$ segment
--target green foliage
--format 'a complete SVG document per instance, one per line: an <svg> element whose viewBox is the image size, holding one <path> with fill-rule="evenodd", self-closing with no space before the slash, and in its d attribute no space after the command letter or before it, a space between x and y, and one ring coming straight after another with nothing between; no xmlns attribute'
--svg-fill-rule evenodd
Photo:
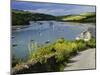
<svg viewBox="0 0 100 75"><path fill-rule="evenodd" d="M54 20L56 18L54 16L46 14L37 13L33 13L26 11L16 10L12 10L12 25L28 25L29 23L29 21L34 21L47 20Z"/></svg>
<svg viewBox="0 0 100 75"><path fill-rule="evenodd" d="M41 57L43 60L42 61L46 58L43 58L47 55L54 53L56 54L56 56L57 62L61 62L65 60L69 59L69 57L74 55L77 54L78 51L81 51L89 47L92 47L90 48L95 47L95 40L93 39L89 40L91 41L86 42L83 40L68 41L63 38L62 38L60 39L59 39L54 43L40 48L31 54L30 57L32 59L38 59L36 60L41 61Z"/></svg>
<svg viewBox="0 0 100 75"><path fill-rule="evenodd" d="M68 60L70 56L72 56L76 54L77 54L77 53L79 49L78 50L79 46L76 42L69 41L65 41L62 43L56 43L54 46L55 49L57 53L57 62L63 61L64 60Z"/></svg>
<svg viewBox="0 0 100 75"><path fill-rule="evenodd" d="M45 68L45 70L50 72L51 71L62 71L64 67L65 63L66 65L67 63L70 58L71 57L77 54L78 51L81 51L87 48L94 48L95 46L95 40L94 38L86 42L84 40L80 40L68 41L63 38L56 40L54 43L46 45L42 45L44 46L38 48L37 50L33 51L32 52L29 56L29 60L27 61L36 61L40 63L43 68L44 70ZM19 63L19 61L15 63L19 65L16 66L21 66L17 63ZM15 66L17 65L12 65ZM41 66L36 66L39 67Z"/></svg>
<svg viewBox="0 0 100 75"><path fill-rule="evenodd" d="M41 63L45 61L46 61L45 58L45 56L50 54L53 53L54 50L52 45L50 45L46 47L42 47L35 51L32 51L34 52L30 54L30 58L31 60L36 59L36 60L41 62Z"/></svg>
<svg viewBox="0 0 100 75"><path fill-rule="evenodd" d="M17 66L15 65L19 64L23 62L23 60L13 55L12 60L12 67Z"/></svg>
<svg viewBox="0 0 100 75"><path fill-rule="evenodd" d="M39 21L43 20L41 21L46 20L51 20L64 21L80 22L94 22L95 24L96 20L96 14L94 12L79 14L81 15L72 15L58 16L54 16L46 14L37 13L33 13L26 11L18 10L14 10L13 8L12 13L12 25L28 25L29 23L29 21Z"/></svg>
<svg viewBox="0 0 100 75"><path fill-rule="evenodd" d="M64 21L77 22L91 22L95 23L96 21L96 16L95 12L87 12L89 13L84 13L77 15L70 15L60 16L56 17L58 18L58 20Z"/></svg>
<svg viewBox="0 0 100 75"><path fill-rule="evenodd" d="M90 48L95 48L96 46L96 40L97 39L93 38L91 39L87 42L87 46Z"/></svg>
<svg viewBox="0 0 100 75"><path fill-rule="evenodd" d="M58 43L64 43L65 41L65 39L63 38L59 39L55 42Z"/></svg>
<svg viewBox="0 0 100 75"><path fill-rule="evenodd" d="M63 42L63 44L56 44L54 48L56 51L56 56L57 62L61 62L65 60L66 58L67 60L69 56L69 52L70 54L71 50L67 49L67 44L66 46Z"/></svg>
<svg viewBox="0 0 100 75"><path fill-rule="evenodd" d="M86 42L83 40L76 40L75 42L77 45L77 50L80 51L81 51L87 48Z"/></svg>

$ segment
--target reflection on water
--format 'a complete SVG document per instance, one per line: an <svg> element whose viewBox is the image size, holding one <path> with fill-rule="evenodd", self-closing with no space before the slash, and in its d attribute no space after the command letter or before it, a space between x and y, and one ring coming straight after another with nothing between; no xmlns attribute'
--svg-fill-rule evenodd
<svg viewBox="0 0 100 75"><path fill-rule="evenodd" d="M13 30L12 36L15 38L12 38L12 44L16 44L18 46L14 46L12 49L12 52L18 57L23 58L27 58L27 57L29 53L28 45L30 42L30 40L34 40L37 44L44 44L46 42L52 42L59 38L64 37L66 39L70 40L74 40L76 36L77 36L83 31L87 29L87 26L89 26L89 25L85 25L81 23L74 23L64 22L48 21L38 21L40 22L35 22L31 23L31 25L29 27L14 31Z"/></svg>

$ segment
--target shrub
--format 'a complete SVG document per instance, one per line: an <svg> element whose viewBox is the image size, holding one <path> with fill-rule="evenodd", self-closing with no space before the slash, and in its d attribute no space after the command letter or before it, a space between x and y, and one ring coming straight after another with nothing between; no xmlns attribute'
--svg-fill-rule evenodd
<svg viewBox="0 0 100 75"><path fill-rule="evenodd" d="M71 44L70 42L69 48L71 51L70 55L76 55L78 51L78 47L77 43L73 42Z"/></svg>
<svg viewBox="0 0 100 75"><path fill-rule="evenodd" d="M31 59L35 59L41 62L42 62L46 61L44 57L47 55L54 53L56 53L56 56L57 62L61 62L68 59L70 56L76 55L78 51L81 51L87 48L87 46L90 47L95 47L95 40L93 39L89 40L91 41L86 42L83 40L68 41L67 42L64 38L60 38L62 39L58 39L54 44L47 45L45 46L40 48L32 53L31 53L30 57Z"/></svg>
<svg viewBox="0 0 100 75"><path fill-rule="evenodd" d="M66 41L61 42L61 39L60 42L56 42L54 46L55 51L56 49L56 54L57 62L61 62L65 60L69 60L68 59L72 53L76 53L77 49L76 51L76 45L77 44Z"/></svg>
<svg viewBox="0 0 100 75"><path fill-rule="evenodd" d="M97 39L94 38L90 39L87 43L87 47L91 48L95 48L96 46L96 40Z"/></svg>
<svg viewBox="0 0 100 75"><path fill-rule="evenodd" d="M57 40L56 43L64 43L65 41L65 39L63 38L61 38Z"/></svg>
<svg viewBox="0 0 100 75"><path fill-rule="evenodd" d="M81 51L87 48L86 42L83 40L79 40L77 41L76 39L75 43L77 44L77 50L80 51Z"/></svg>
<svg viewBox="0 0 100 75"><path fill-rule="evenodd" d="M44 59L45 56L50 54L54 52L53 46L51 45L47 45L49 46L39 48L38 50L34 51L33 50L33 54L32 52L29 57L31 60L36 59L36 60L41 62L41 63L45 61L45 57Z"/></svg>

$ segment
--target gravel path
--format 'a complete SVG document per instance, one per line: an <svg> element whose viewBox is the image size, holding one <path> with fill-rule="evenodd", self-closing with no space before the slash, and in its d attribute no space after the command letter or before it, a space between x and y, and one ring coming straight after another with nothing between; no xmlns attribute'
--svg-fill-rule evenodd
<svg viewBox="0 0 100 75"><path fill-rule="evenodd" d="M70 60L70 61L64 69L64 71L72 70L76 70L89 69L95 69L95 48L93 49L89 49L81 52L76 56L71 59Z"/></svg>

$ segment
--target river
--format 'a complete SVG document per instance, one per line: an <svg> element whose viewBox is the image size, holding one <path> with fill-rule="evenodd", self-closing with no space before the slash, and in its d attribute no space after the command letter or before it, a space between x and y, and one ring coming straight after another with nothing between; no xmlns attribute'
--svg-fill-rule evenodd
<svg viewBox="0 0 100 75"><path fill-rule="evenodd" d="M88 27L95 26L91 23L77 23L65 22L49 21L39 21L37 22L33 22L28 26L24 28L15 30L12 31L12 45L15 44L16 44L16 46L12 46L12 52L15 56L20 58L27 59L29 52L28 44L29 44L31 40L33 40L38 44L43 44L47 41L51 42L55 41L55 40L63 37L64 38L68 40L73 40L82 32L86 30L87 30Z"/></svg>

